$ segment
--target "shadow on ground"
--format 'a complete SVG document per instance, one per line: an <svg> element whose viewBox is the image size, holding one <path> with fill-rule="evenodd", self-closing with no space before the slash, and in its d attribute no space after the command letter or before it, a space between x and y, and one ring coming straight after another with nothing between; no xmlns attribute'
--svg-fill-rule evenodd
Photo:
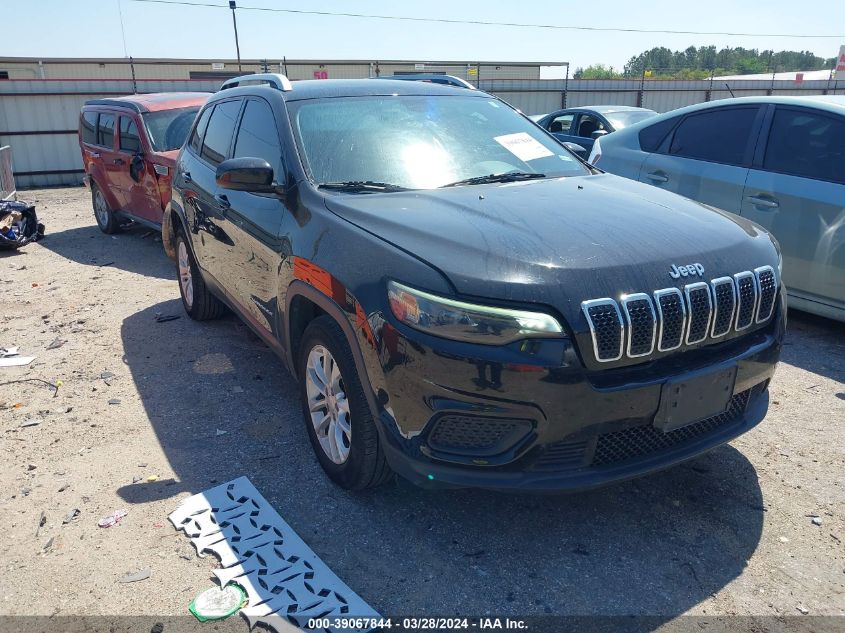
<svg viewBox="0 0 845 633"><path fill-rule="evenodd" d="M49 232L39 244L48 249L72 261L85 265L97 267L108 265L142 275L167 279L175 279L174 265L164 252L159 234L145 227L133 226L114 235L105 235L95 224L53 233Z"/></svg>
<svg viewBox="0 0 845 633"><path fill-rule="evenodd" d="M801 368L812 373L832 379L845 384L845 324L826 318L790 309L788 316L788 330L781 356L781 362Z"/></svg>
<svg viewBox="0 0 845 633"><path fill-rule="evenodd" d="M729 445L667 472L592 492L562 496L506 495L476 490L422 491L400 480L368 493L348 493L332 485L320 470L306 436L295 383L273 354L232 315L213 322L172 321L165 337L153 318L154 313L179 313L178 298L149 307L125 320L121 327L126 361L161 444L177 479L122 487L120 494L129 504L170 497L181 491L197 492L246 474L274 507L343 580L381 613L443 615L643 614L675 616L703 601L739 575L759 542L765 510L755 470L743 455Z"/></svg>

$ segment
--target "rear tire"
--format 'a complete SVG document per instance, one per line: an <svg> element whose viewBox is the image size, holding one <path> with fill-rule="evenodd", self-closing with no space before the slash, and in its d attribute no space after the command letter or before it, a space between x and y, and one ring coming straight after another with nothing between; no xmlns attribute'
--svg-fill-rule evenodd
<svg viewBox="0 0 845 633"><path fill-rule="evenodd" d="M305 330L297 359L297 374L300 378L301 397L305 422L310 441L322 468L333 481L345 489L358 490L375 487L388 481L393 474L385 458L376 424L355 365L350 347L340 326L330 316L324 315L313 320Z"/></svg>
<svg viewBox="0 0 845 633"><path fill-rule="evenodd" d="M224 304L209 291L202 277L184 232L180 228L177 232L176 247L176 269L182 303L186 312L192 319L200 321L215 319L221 315L225 309Z"/></svg>
<svg viewBox="0 0 845 633"><path fill-rule="evenodd" d="M120 231L120 224L114 212L109 206L103 193L96 184L92 184L92 203L96 222L102 232L108 234L113 234Z"/></svg>

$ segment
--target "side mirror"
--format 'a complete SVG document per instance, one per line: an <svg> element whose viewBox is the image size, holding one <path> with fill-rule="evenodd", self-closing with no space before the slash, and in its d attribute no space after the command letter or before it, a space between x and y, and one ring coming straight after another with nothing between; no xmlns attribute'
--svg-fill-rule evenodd
<svg viewBox="0 0 845 633"><path fill-rule="evenodd" d="M608 134L609 133L605 130L596 130L592 132L591 137L593 139L597 139Z"/></svg>
<svg viewBox="0 0 845 633"><path fill-rule="evenodd" d="M219 164L216 171L216 183L222 188L232 190L259 193L277 193L277 188L274 184L274 176L273 169L267 161L261 158L241 157L226 160Z"/></svg>
<svg viewBox="0 0 845 633"><path fill-rule="evenodd" d="M145 163L143 155L140 153L136 153L131 160L129 173L133 181L140 182L145 169Z"/></svg>
<svg viewBox="0 0 845 633"><path fill-rule="evenodd" d="M585 160L587 159L588 153L586 149L582 146L576 143L572 142L564 142L563 145L572 152Z"/></svg>

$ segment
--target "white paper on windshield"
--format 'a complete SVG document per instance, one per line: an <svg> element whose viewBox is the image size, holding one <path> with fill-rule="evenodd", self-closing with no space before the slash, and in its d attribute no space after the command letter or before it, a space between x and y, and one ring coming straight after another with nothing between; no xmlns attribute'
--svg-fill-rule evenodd
<svg viewBox="0 0 845 633"><path fill-rule="evenodd" d="M493 138L497 142L521 160L528 161L553 155L553 152L548 149L535 139L525 132L505 135Z"/></svg>

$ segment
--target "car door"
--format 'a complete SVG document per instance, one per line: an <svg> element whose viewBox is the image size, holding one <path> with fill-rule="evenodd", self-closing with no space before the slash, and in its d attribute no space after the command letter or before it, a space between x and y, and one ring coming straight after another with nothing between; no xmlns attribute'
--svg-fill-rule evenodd
<svg viewBox="0 0 845 633"><path fill-rule="evenodd" d="M605 120L596 114L588 112L583 112L578 115L576 120L573 125L572 131L569 140L585 148L589 156L595 141L591 134L598 130L609 131L609 126Z"/></svg>
<svg viewBox="0 0 845 633"><path fill-rule="evenodd" d="M640 170L639 180L707 204L739 214L745 183L759 131L763 112L758 104L753 105L719 107L691 113L682 120L656 151L644 161Z"/></svg>
<svg viewBox="0 0 845 633"><path fill-rule="evenodd" d="M121 166L124 160L120 155L116 148L115 129L117 116L114 112L100 111L97 129L96 144L97 159L102 166L102 173L104 177L104 182L100 184L107 190L106 196L110 206L114 209L123 209L126 205L127 199L121 181Z"/></svg>
<svg viewBox="0 0 845 633"><path fill-rule="evenodd" d="M226 205L223 210L232 242L232 258L222 281L254 322L266 331L276 334L274 327L277 311L279 255L279 230L284 217L285 207L280 197L274 194L265 194L222 189L219 197ZM248 157L265 159L273 168L275 181L285 183L285 175L282 159L282 149L276 119L269 103L260 97L249 97L246 101L237 130L232 157Z"/></svg>
<svg viewBox="0 0 845 633"><path fill-rule="evenodd" d="M770 122L747 179L742 200L741 215L762 225L779 240L783 255L783 279L791 295L845 310L845 117L814 109L779 105L771 107Z"/></svg>
<svg viewBox="0 0 845 633"><path fill-rule="evenodd" d="M125 210L140 219L157 224L161 223L162 212L156 177L150 165L142 161L136 161L136 156L143 156L143 150L136 120L129 114L119 116L118 130L117 149L119 159L118 166L119 170L116 175L119 181L125 200ZM133 161L137 165L144 165L144 169L133 168Z"/></svg>
<svg viewBox="0 0 845 633"><path fill-rule="evenodd" d="M575 113L567 111L562 111L553 114L546 119L544 127L556 138L562 142L570 142L571 129L575 118Z"/></svg>
<svg viewBox="0 0 845 633"><path fill-rule="evenodd" d="M224 193L216 184L216 169L221 162L229 157L236 123L243 103L243 98L234 98L226 101L217 102L210 114L200 148L181 175L184 183L193 217L192 227L194 252L201 267L222 284L223 279L231 277L231 273L228 269L232 262L233 242L230 236L231 230L225 211L228 205Z"/></svg>

